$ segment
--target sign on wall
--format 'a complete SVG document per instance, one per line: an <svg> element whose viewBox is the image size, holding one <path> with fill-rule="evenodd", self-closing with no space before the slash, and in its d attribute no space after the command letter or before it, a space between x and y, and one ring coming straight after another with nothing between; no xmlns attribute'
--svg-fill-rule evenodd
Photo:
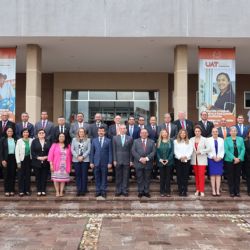
<svg viewBox="0 0 250 250"><path fill-rule="evenodd" d="M204 48L200 48L199 51L199 113L204 110L208 112L209 120L214 122L215 126L220 126L219 122L222 117L225 117L227 120L227 125L231 126L235 124L236 105L235 100L235 56L235 49L224 49Z"/></svg>
<svg viewBox="0 0 250 250"><path fill-rule="evenodd" d="M15 120L15 109L16 95L15 91L16 87L16 48L0 48L0 112L1 114L4 110L5 111L9 112L9 119L13 121Z"/></svg>

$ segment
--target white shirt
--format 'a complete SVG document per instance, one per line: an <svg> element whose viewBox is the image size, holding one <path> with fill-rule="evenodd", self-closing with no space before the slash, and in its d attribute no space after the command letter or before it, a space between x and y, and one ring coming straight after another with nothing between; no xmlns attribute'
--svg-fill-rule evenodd
<svg viewBox="0 0 250 250"><path fill-rule="evenodd" d="M188 160L190 160L193 152L193 147L191 143L189 142L188 144L182 141L179 144L176 139L175 141L174 139L174 150L175 158L177 159L181 159L179 158L184 157L186 156Z"/></svg>

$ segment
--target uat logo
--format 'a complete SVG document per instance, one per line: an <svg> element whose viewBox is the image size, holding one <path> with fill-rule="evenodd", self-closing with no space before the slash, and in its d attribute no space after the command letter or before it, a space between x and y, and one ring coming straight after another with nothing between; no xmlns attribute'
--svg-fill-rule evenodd
<svg viewBox="0 0 250 250"><path fill-rule="evenodd" d="M217 61L206 61L205 64L206 67L209 68L215 68L219 66L219 62Z"/></svg>

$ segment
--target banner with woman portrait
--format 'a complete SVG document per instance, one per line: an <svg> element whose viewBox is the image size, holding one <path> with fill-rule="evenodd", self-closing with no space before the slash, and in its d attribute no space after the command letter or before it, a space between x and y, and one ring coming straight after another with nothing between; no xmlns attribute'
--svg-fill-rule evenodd
<svg viewBox="0 0 250 250"><path fill-rule="evenodd" d="M231 126L235 124L236 113L235 92L235 84L236 80L235 69L235 50L233 47L232 49L200 48L199 51L199 113L204 110L208 112L209 120L214 122L215 126L220 126L219 122L222 117L225 117L227 121L227 125Z"/></svg>
<svg viewBox="0 0 250 250"><path fill-rule="evenodd" d="M16 95L15 91L16 85L16 48L0 48L0 114L4 111L8 111L9 113L9 119L13 121L15 120L15 100Z"/></svg>

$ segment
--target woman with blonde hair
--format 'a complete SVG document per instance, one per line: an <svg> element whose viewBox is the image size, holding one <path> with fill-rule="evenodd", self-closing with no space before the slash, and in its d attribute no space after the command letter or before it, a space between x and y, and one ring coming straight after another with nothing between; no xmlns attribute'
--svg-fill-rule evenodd
<svg viewBox="0 0 250 250"><path fill-rule="evenodd" d="M174 152L176 165L176 169L178 188L179 196L187 196L188 177L189 177L190 162L191 156L193 152L193 148L190 142L189 143L188 135L186 129L181 129L178 133L177 138L174 142Z"/></svg>
<svg viewBox="0 0 250 250"><path fill-rule="evenodd" d="M159 168L160 172L160 194L162 197L165 196L170 197L171 193L170 182L171 184L171 172L173 167L174 161L173 153L174 151L174 147L173 142L170 138L169 133L166 129L162 129L160 132L159 137L157 143L157 164Z"/></svg>
<svg viewBox="0 0 250 250"><path fill-rule="evenodd" d="M86 194L87 190L88 176L89 160L89 156L91 147L91 143L84 128L80 128L77 133L76 137L72 139L71 150L73 157L72 162L73 160L73 164L75 171L76 180L77 192L77 196L83 196Z"/></svg>

